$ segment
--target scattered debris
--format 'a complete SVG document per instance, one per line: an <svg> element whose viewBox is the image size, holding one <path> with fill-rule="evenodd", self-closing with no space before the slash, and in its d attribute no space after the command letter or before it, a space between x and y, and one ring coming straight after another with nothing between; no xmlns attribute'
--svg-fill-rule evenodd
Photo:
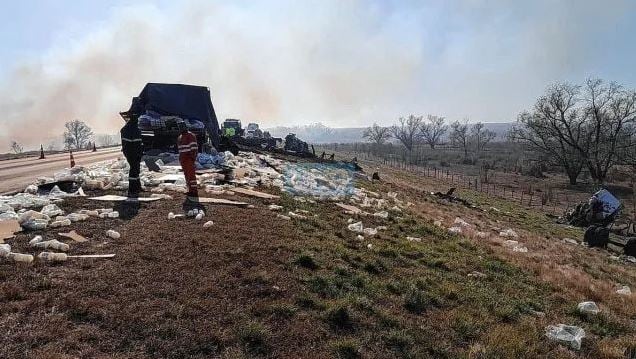
<svg viewBox="0 0 636 359"><path fill-rule="evenodd" d="M454 226L457 226L463 228L470 228L471 226L470 224L465 221L461 218L460 217L456 217L453 223Z"/></svg>
<svg viewBox="0 0 636 359"><path fill-rule="evenodd" d="M622 287L616 290L616 293L620 295L626 295L628 296L632 294L630 287L625 285L622 285Z"/></svg>
<svg viewBox="0 0 636 359"><path fill-rule="evenodd" d="M274 211L278 211L283 209L283 206L278 205L274 204L270 204L268 207L268 209Z"/></svg>
<svg viewBox="0 0 636 359"><path fill-rule="evenodd" d="M108 230L107 232L106 230L106 235L111 238L114 239L119 239L121 236L119 232L112 230Z"/></svg>
<svg viewBox="0 0 636 359"><path fill-rule="evenodd" d="M67 254L65 253L41 252L38 256L38 259L43 261L52 262L57 262L66 261L68 258Z"/></svg>
<svg viewBox="0 0 636 359"><path fill-rule="evenodd" d="M307 216L301 215L296 213L292 211L289 211L288 214L288 216L292 218L303 219L307 219Z"/></svg>
<svg viewBox="0 0 636 359"><path fill-rule="evenodd" d="M565 243L576 245L578 245L578 242L576 240L569 238L564 238L563 241Z"/></svg>
<svg viewBox="0 0 636 359"><path fill-rule="evenodd" d="M386 211L381 211L373 214L374 217L382 218L383 219L387 219L389 215L390 214Z"/></svg>
<svg viewBox="0 0 636 359"><path fill-rule="evenodd" d="M480 231L477 231L474 233L475 237L482 239L484 239L488 237L488 233Z"/></svg>
<svg viewBox="0 0 636 359"><path fill-rule="evenodd" d="M448 228L448 233L451 234L461 234L462 232L462 228L460 227L452 227Z"/></svg>
<svg viewBox="0 0 636 359"><path fill-rule="evenodd" d="M70 249L69 245L58 241L54 239L53 240L43 241L36 242L32 244L29 245L32 247L42 249L53 249L61 251L66 252Z"/></svg>
<svg viewBox="0 0 636 359"><path fill-rule="evenodd" d="M528 250L525 246L521 245L518 241L514 240L507 240L503 242L504 246L509 248L514 252L520 252L524 253L528 252Z"/></svg>
<svg viewBox="0 0 636 359"><path fill-rule="evenodd" d="M408 236L405 238L409 241L414 242L421 242L422 240L422 238L418 237L414 237Z"/></svg>
<svg viewBox="0 0 636 359"><path fill-rule="evenodd" d="M349 224L347 228L351 231L358 233L363 233L364 229L363 224L362 222L357 222L355 223Z"/></svg>
<svg viewBox="0 0 636 359"><path fill-rule="evenodd" d="M279 218L285 220L291 220L291 217L280 214L277 214L277 218Z"/></svg>
<svg viewBox="0 0 636 359"><path fill-rule="evenodd" d="M509 238L515 238L515 239L519 237L517 233L513 230L509 228L500 232L499 235L500 237Z"/></svg>
<svg viewBox="0 0 636 359"><path fill-rule="evenodd" d="M581 348L581 342L585 335L585 331L581 328L576 326L572 326L561 324L555 325L550 325L546 327L546 336L551 339L559 342L568 346L573 349L578 350Z"/></svg>
<svg viewBox="0 0 636 359"><path fill-rule="evenodd" d="M582 302L578 304L577 309L580 313L587 314L597 314L600 312L600 308L597 306L595 302L591 301L586 301L588 302Z"/></svg>
<svg viewBox="0 0 636 359"><path fill-rule="evenodd" d="M373 236L377 234L377 229L368 227L369 228L364 228L363 231L364 235L369 236Z"/></svg>
<svg viewBox="0 0 636 359"><path fill-rule="evenodd" d="M331 164L321 163L287 163L282 167L283 183L283 190L294 195L306 195L326 200L339 200L354 194L353 175L356 169L353 165L349 163L340 162Z"/></svg>
<svg viewBox="0 0 636 359"><path fill-rule="evenodd" d="M364 240L364 236L361 235L357 235L356 239L361 241Z"/></svg>
<svg viewBox="0 0 636 359"><path fill-rule="evenodd" d="M213 221L208 221L204 223L203 226L204 228L208 228L212 226L213 226L214 222L213 224Z"/></svg>
<svg viewBox="0 0 636 359"><path fill-rule="evenodd" d="M29 245L31 246L36 243L41 242L43 241L43 237L41 235L37 235L29 241Z"/></svg>
<svg viewBox="0 0 636 359"><path fill-rule="evenodd" d="M4 257L11 253L11 246L8 244L0 244L0 257Z"/></svg>
<svg viewBox="0 0 636 359"><path fill-rule="evenodd" d="M370 242L368 245L367 243L367 248L370 249L372 249L373 246Z"/></svg>
<svg viewBox="0 0 636 359"><path fill-rule="evenodd" d="M599 224L604 226L614 221L621 209L621 204L619 200L606 189L601 189L590 197L587 202L581 202L570 211L560 218L560 222L581 227L587 227L594 224Z"/></svg>

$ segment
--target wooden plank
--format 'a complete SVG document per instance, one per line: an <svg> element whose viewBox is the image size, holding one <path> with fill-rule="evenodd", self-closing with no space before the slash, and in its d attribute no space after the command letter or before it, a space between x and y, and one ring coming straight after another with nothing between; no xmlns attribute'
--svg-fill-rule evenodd
<svg viewBox="0 0 636 359"><path fill-rule="evenodd" d="M236 187L231 189L230 190L234 192L239 193L250 196L267 199L275 199L280 198L279 196L253 190L245 188L240 187Z"/></svg>
<svg viewBox="0 0 636 359"><path fill-rule="evenodd" d="M114 254L96 254L92 255L76 255L70 256L69 254L68 258L112 258L116 255Z"/></svg>
<svg viewBox="0 0 636 359"><path fill-rule="evenodd" d="M58 233L58 235L68 238L80 243L88 241L89 240L79 234L74 230L71 231L67 233Z"/></svg>
<svg viewBox="0 0 636 359"><path fill-rule="evenodd" d="M224 199L213 198L199 197L188 197L189 200L193 202L204 203L219 204L226 205L243 206L247 206L248 204L249 203L233 201Z"/></svg>
<svg viewBox="0 0 636 359"><path fill-rule="evenodd" d="M162 199L161 198L155 197L147 197L131 198L123 196L113 195L105 195L103 196L96 197L92 197L88 198L91 200L104 201L118 202L125 201L130 200L128 201L150 202L158 200Z"/></svg>

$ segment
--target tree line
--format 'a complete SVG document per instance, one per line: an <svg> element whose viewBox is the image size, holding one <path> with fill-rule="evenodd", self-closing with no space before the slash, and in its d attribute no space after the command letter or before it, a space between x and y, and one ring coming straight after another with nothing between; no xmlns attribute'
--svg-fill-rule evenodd
<svg viewBox="0 0 636 359"><path fill-rule="evenodd" d="M495 132L489 130L480 122L469 124L467 118L462 122L456 121L447 126L445 117L431 115L427 115L426 119L422 116L410 115L406 117L400 117L395 125L386 127L380 126L376 123L364 130L362 137L375 145L381 145L392 139L396 140L410 153L414 147L424 144L433 149L438 145L443 143L444 135L448 133L448 138L451 144L462 149L465 161L474 161L484 149L496 136Z"/></svg>
<svg viewBox="0 0 636 359"><path fill-rule="evenodd" d="M85 122L78 120L74 120L65 123L65 130L62 136L62 143L61 145L56 141L49 142L46 146L47 150L51 151L60 149L60 146L67 150L92 149L94 145L98 144L101 146L111 146L118 143L118 136L106 135L99 135L95 136L92 130ZM24 147L17 141L12 141L10 145L10 151L18 155L24 151Z"/></svg>

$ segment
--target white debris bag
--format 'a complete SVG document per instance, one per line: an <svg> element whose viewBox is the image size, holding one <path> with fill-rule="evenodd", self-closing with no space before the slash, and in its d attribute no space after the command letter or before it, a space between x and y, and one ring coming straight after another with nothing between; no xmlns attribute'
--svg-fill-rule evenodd
<svg viewBox="0 0 636 359"><path fill-rule="evenodd" d="M587 314L597 314L600 312L600 308L597 306L595 302L591 301L586 301L588 302L582 302L578 304L577 308L580 313Z"/></svg>
<svg viewBox="0 0 636 359"><path fill-rule="evenodd" d="M572 326L561 324L555 325L550 325L546 327L545 335L549 338L557 341L568 346L573 349L578 350L581 348L581 342L585 335L585 331L581 328L576 326Z"/></svg>

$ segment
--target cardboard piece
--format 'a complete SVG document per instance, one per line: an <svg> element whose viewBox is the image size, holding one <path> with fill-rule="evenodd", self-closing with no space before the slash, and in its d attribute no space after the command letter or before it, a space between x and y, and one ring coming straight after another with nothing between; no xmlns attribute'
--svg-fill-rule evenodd
<svg viewBox="0 0 636 359"><path fill-rule="evenodd" d="M79 234L74 230L71 231L67 233L59 233L57 234L63 237L69 238L77 242L81 242L80 243L88 241L89 240Z"/></svg>
<svg viewBox="0 0 636 359"><path fill-rule="evenodd" d="M355 206L341 203L336 203L336 207L337 206L341 208L346 212L354 214L358 214L362 213L362 210L359 208Z"/></svg>
<svg viewBox="0 0 636 359"><path fill-rule="evenodd" d="M150 202L162 199L158 197L147 197L131 198L123 196L113 195L105 195L103 196L95 197L91 197L89 198L90 200L105 201L120 202L128 200L130 201L149 202Z"/></svg>
<svg viewBox="0 0 636 359"><path fill-rule="evenodd" d="M245 188L240 187L236 187L231 189L231 191L242 194L255 197L267 199L275 199L280 198L279 196L253 190Z"/></svg>
<svg viewBox="0 0 636 359"><path fill-rule="evenodd" d="M22 228L17 220L5 220L0 222L0 243L3 243L3 239L10 239L15 237L15 233L22 231Z"/></svg>
<svg viewBox="0 0 636 359"><path fill-rule="evenodd" d="M243 206L247 206L248 204L249 203L233 201L224 199L213 198L199 197L188 197L189 200L193 202L204 203L219 204L226 205Z"/></svg>

